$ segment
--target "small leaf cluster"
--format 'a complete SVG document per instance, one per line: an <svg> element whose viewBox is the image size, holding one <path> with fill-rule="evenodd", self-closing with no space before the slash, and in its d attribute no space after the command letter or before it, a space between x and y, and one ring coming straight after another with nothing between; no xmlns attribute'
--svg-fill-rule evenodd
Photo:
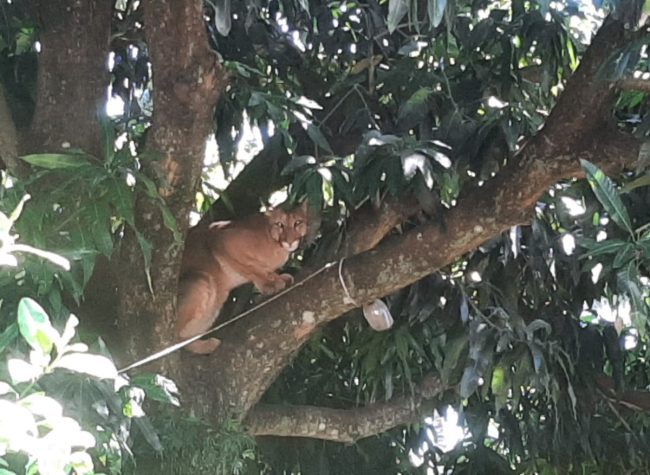
<svg viewBox="0 0 650 475"><path fill-rule="evenodd" d="M22 207L22 218L16 225L16 229L22 238L41 248L52 249L72 263L71 272L53 272L44 262L18 258L27 273L18 275L0 274L0 281L4 286L13 285L19 288L15 295L24 295L29 287L37 288L37 294L48 298L55 308L61 300L64 289L79 301L92 274L98 256L111 257L116 241L127 229L135 234L142 252L145 274L149 275L152 247L136 223L134 207L137 195L154 202L162 214L169 231L180 241L175 219L160 196L155 182L141 171L143 162L156 162L155 154L134 155L125 141L120 149L115 147L116 140L114 123L103 121L103 161L80 151L65 153L48 153L23 156L21 159L32 166L34 171L27 179L17 180L6 176L0 192L1 208L7 212L18 205L29 190L35 190L27 206Z"/></svg>

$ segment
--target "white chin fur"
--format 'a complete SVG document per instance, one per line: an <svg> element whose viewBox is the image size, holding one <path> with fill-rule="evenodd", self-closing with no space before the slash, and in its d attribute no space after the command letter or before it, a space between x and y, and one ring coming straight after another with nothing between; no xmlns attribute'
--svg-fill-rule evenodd
<svg viewBox="0 0 650 475"><path fill-rule="evenodd" d="M291 244L287 242L282 242L282 247L288 251L291 252L295 251L298 248L299 242L297 241Z"/></svg>

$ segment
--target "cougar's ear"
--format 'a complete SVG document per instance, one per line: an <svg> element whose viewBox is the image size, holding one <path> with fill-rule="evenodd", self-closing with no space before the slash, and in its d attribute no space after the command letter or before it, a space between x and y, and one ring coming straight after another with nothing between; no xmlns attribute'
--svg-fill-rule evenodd
<svg viewBox="0 0 650 475"><path fill-rule="evenodd" d="M306 216L308 214L309 208L309 204L307 199L306 199L299 205L298 210Z"/></svg>
<svg viewBox="0 0 650 475"><path fill-rule="evenodd" d="M280 210L277 208L271 207L273 208L268 208L264 213L264 215L270 218L274 218L278 216Z"/></svg>

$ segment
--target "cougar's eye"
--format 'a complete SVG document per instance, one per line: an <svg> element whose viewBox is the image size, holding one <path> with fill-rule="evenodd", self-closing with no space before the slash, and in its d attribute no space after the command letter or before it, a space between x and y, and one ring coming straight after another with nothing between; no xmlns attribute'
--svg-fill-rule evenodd
<svg viewBox="0 0 650 475"><path fill-rule="evenodd" d="M297 227L303 224L303 221L301 220L296 220L294 224L294 227Z"/></svg>
<svg viewBox="0 0 650 475"><path fill-rule="evenodd" d="M277 222L275 223L276 225L277 226L282 229L284 228L284 224L281 222Z"/></svg>

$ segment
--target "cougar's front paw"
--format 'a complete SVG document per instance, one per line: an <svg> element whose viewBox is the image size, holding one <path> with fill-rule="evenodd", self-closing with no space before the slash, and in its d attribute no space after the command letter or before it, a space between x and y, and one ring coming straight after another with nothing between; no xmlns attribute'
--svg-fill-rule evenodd
<svg viewBox="0 0 650 475"><path fill-rule="evenodd" d="M293 277L287 274L282 274L280 275L276 275L273 279L266 282L258 287L262 294L267 295L271 295L277 293L281 291L293 283Z"/></svg>
<svg viewBox="0 0 650 475"><path fill-rule="evenodd" d="M263 295L271 295L276 293L284 287L284 282L281 280L279 285L277 281L270 281L257 286L260 291Z"/></svg>
<svg viewBox="0 0 650 475"><path fill-rule="evenodd" d="M280 274L279 277L283 280L285 284L284 287L290 287L294 282L294 278L292 275L288 274L284 273L286 274Z"/></svg>
<svg viewBox="0 0 650 475"><path fill-rule="evenodd" d="M208 339L198 340L190 344L185 348L189 351L196 354L209 354L213 352L220 346L221 340L214 338L210 338Z"/></svg>

